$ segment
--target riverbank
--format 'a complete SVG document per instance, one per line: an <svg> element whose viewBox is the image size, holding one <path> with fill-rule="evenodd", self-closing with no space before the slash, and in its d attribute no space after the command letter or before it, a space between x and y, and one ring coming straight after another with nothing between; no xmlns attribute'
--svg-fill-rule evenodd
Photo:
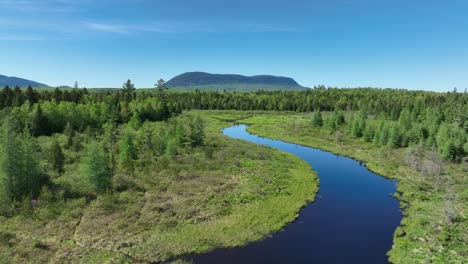
<svg viewBox="0 0 468 264"><path fill-rule="evenodd" d="M273 264L298 263L387 263L386 252L391 248L393 234L402 219L398 201L390 195L396 192L395 182L384 178L371 172L358 161L318 149L271 139L246 132L247 125L239 124L223 130L225 134L231 137L241 139L261 145L265 145L294 155L309 163L319 175L320 183L320 189L317 200L302 209L297 220L289 224L280 232L273 234L267 238L238 248L225 249L221 248L205 254L194 256L194 263L224 263L228 264L247 263L269 263Z"/></svg>
<svg viewBox="0 0 468 264"><path fill-rule="evenodd" d="M279 230L296 218L301 208L308 202L313 201L318 188L317 176L307 163L292 155L244 141L231 139L221 134L221 129L232 124L205 116L205 147L180 149L177 156L166 155L157 158L147 167L137 166L133 177L121 175L113 180L113 190L94 199L72 198L61 202L51 192L41 195L36 208L11 217L0 217L0 263L39 263L54 262L59 263L152 262L165 261L175 256L205 252L215 248L240 246L250 242L259 240ZM77 164L71 162L78 159L80 153L64 152L67 162L63 176L53 180L55 184L73 183L77 178ZM40 137L39 144L45 146L51 142L52 137ZM66 140L65 135L58 134L53 137L62 145ZM149 128L156 126L165 126L162 122L148 124ZM141 141L141 132L137 131L134 136ZM186 118L194 113L186 113L180 118Z"/></svg>
<svg viewBox="0 0 468 264"><path fill-rule="evenodd" d="M466 200L466 183L467 168L460 165L449 163L445 164L441 182L437 185L432 178L422 176L404 163L405 150L378 146L350 137L343 133L338 143L336 139L336 135L311 127L311 115L307 114L268 112L243 112L241 117L237 111L231 114L241 119L241 123L250 124L248 131L255 134L266 137L317 148L353 158L365 162L369 169L379 174L399 181L397 198L402 202L404 208L408 202L410 206L405 208L403 221L394 234L394 244L389 253L389 260L394 263L423 263L427 261L435 263L461 263L467 259L466 238L467 229L465 212ZM454 221L448 222L447 215L447 210L454 210L457 215ZM455 193L453 198L451 208L447 208L447 200L450 190ZM223 118L230 113L220 111L212 114Z"/></svg>

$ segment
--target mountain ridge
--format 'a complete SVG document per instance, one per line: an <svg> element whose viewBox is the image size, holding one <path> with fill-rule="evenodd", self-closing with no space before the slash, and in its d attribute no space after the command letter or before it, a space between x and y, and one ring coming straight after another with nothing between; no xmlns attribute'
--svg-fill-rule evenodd
<svg viewBox="0 0 468 264"><path fill-rule="evenodd" d="M293 79L289 77L266 75L245 76L238 74L214 74L203 72L187 72L176 76L169 80L165 85L169 88L176 88L192 90L193 89L197 89L205 87L210 90L219 87L219 89L228 88L231 90L236 90L236 88L244 90L260 90L264 87L269 90L276 90L285 89L289 90L294 89L305 89L305 87L301 86Z"/></svg>
<svg viewBox="0 0 468 264"><path fill-rule="evenodd" d="M32 87L48 87L48 85L34 81L22 78L16 77L11 77L3 75L0 75L0 87L8 86L11 87L19 86L21 87L25 87L30 85Z"/></svg>

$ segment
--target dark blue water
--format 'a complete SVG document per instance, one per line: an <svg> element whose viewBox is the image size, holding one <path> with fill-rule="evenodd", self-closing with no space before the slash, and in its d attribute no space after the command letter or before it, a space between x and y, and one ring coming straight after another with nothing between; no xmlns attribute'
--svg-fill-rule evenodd
<svg viewBox="0 0 468 264"><path fill-rule="evenodd" d="M358 161L317 149L260 137L247 133L245 125L237 125L224 129L224 134L231 137L269 146L295 155L309 163L318 174L320 181L320 190L314 202L309 204L301 211L298 219L292 223L288 224L283 230L263 240L249 244L243 247L226 249L222 248L193 257L193 263L373 263L388 263L386 253L391 249L393 233L400 222L402 217L398 202L392 195L396 190L396 182L384 178L370 171Z"/></svg>

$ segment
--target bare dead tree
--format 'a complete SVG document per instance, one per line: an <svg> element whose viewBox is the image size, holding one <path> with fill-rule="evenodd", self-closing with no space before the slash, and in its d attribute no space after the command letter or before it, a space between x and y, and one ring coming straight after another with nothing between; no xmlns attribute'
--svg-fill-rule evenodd
<svg viewBox="0 0 468 264"><path fill-rule="evenodd" d="M339 131L338 130L335 134L335 139L336 143L340 143L342 140L343 134Z"/></svg>
<svg viewBox="0 0 468 264"><path fill-rule="evenodd" d="M443 161L441 157L439 155L435 146L433 146L431 150L428 154L427 157L422 164L421 171L422 175L430 175L434 177L434 183L437 190L441 185L442 181L441 175L443 170Z"/></svg>
<svg viewBox="0 0 468 264"><path fill-rule="evenodd" d="M422 161L424 153L423 145L420 141L415 147L411 147L409 148L405 157L405 162L415 170L419 172L421 172L422 166Z"/></svg>
<svg viewBox="0 0 468 264"><path fill-rule="evenodd" d="M445 203L443 209L443 214L445 217L445 221L447 224L451 224L455 222L458 216L458 213L454 206L453 202L455 198L455 192L453 188L449 185L447 188L447 195L445 201Z"/></svg>

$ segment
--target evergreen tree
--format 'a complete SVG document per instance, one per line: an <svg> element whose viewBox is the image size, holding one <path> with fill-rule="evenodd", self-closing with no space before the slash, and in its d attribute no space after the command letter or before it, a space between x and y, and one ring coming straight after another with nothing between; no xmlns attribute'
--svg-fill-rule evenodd
<svg viewBox="0 0 468 264"><path fill-rule="evenodd" d="M335 121L336 119L336 127L339 127L345 123L345 119L344 115L342 111L337 111L335 110L334 114L336 118Z"/></svg>
<svg viewBox="0 0 468 264"><path fill-rule="evenodd" d="M398 126L396 125L394 125L390 130L388 137L388 141L387 144L392 148L396 148L400 147L401 139L401 138Z"/></svg>
<svg viewBox="0 0 468 264"><path fill-rule="evenodd" d="M60 145L57 140L53 140L50 150L49 155L49 159L51 163L53 170L61 175L64 171L65 157L61 148Z"/></svg>
<svg viewBox="0 0 468 264"><path fill-rule="evenodd" d="M0 183L1 191L10 198L18 201L27 196L37 196L40 189L41 179L41 174L39 170L36 154L36 147L28 131L26 129L22 134L18 135L14 130L11 121L7 118L3 123L0 129L1 136L0 139Z"/></svg>
<svg viewBox="0 0 468 264"><path fill-rule="evenodd" d="M130 119L128 123L129 126L135 129L139 129L143 123L142 119L138 111L135 111Z"/></svg>
<svg viewBox="0 0 468 264"><path fill-rule="evenodd" d="M205 143L205 125L203 121L200 116L198 116L194 119L193 124L194 133L195 137L193 141L192 141L194 146L203 146Z"/></svg>
<svg viewBox="0 0 468 264"><path fill-rule="evenodd" d="M317 109L316 111L315 109L312 120L312 125L315 127L321 127L323 124L323 119L320 109Z"/></svg>
<svg viewBox="0 0 468 264"><path fill-rule="evenodd" d="M29 85L25 92L25 98L29 103L30 107L31 106L36 103L38 103L39 97L39 96L35 90Z"/></svg>
<svg viewBox="0 0 468 264"><path fill-rule="evenodd" d="M458 127L450 126L444 123L440 128L437 134L436 139L437 144L439 152L444 159L452 161L455 161L463 156L464 151L464 145L468 140L468 135L464 131L464 130Z"/></svg>
<svg viewBox="0 0 468 264"><path fill-rule="evenodd" d="M14 93L13 106L17 106L17 107L21 106L24 102L24 97L22 92L19 86L15 86L14 91Z"/></svg>
<svg viewBox="0 0 468 264"><path fill-rule="evenodd" d="M166 142L165 147L166 145L165 151L165 155L169 156L173 156L177 154L177 144L176 140L172 137L168 137L166 140Z"/></svg>
<svg viewBox="0 0 468 264"><path fill-rule="evenodd" d="M37 106L35 110L31 119L31 130L33 135L37 137L37 136L46 135L50 135L49 122L48 118L46 117L42 111L41 105L37 103Z"/></svg>
<svg viewBox="0 0 468 264"><path fill-rule="evenodd" d="M374 134L375 134L373 126L367 125L366 126L363 133L363 137L364 141L368 142L372 142L374 138Z"/></svg>
<svg viewBox="0 0 468 264"><path fill-rule="evenodd" d="M156 88L160 90L168 89L167 88L165 84L166 82L162 79L160 79L160 81L159 79L155 85L155 89Z"/></svg>
<svg viewBox="0 0 468 264"><path fill-rule="evenodd" d="M134 85L129 78L125 83L124 83L122 88L123 88L124 93L130 93L134 91L135 90L135 86Z"/></svg>
<svg viewBox="0 0 468 264"><path fill-rule="evenodd" d="M72 141L72 148L75 152L79 152L82 148L81 139L78 133L74 133L74 135Z"/></svg>
<svg viewBox="0 0 468 264"><path fill-rule="evenodd" d="M354 137L361 137L363 132L361 128L360 121L360 119L354 119L351 125L351 132Z"/></svg>
<svg viewBox="0 0 468 264"><path fill-rule="evenodd" d="M204 144L204 136L205 138L204 131L204 124L202 119L198 116L194 119L192 118L190 119L189 140L192 147L201 146Z"/></svg>
<svg viewBox="0 0 468 264"><path fill-rule="evenodd" d="M13 102L13 92L11 91L11 87L10 89L8 85L7 86L6 85L2 91L1 98L2 99L0 103L1 104L1 108L7 107L11 107Z"/></svg>
<svg viewBox="0 0 468 264"><path fill-rule="evenodd" d="M173 142L177 145L175 146L184 146L189 143L190 143L190 138L188 134L188 133L184 127L183 123L178 121L175 121L173 126L175 126L175 133ZM168 138L173 136L169 134L168 134L165 136Z"/></svg>
<svg viewBox="0 0 468 264"><path fill-rule="evenodd" d="M70 123L71 122L67 122L67 124L64 129L63 134L65 134L67 136L67 140L65 146L65 148L69 149L73 144L73 138L75 134L75 132L73 128Z"/></svg>
<svg viewBox="0 0 468 264"><path fill-rule="evenodd" d="M131 134L127 131L124 135L120 142L119 146L120 150L119 157L119 164L122 170L123 171L130 174L131 175L133 175L134 171L134 160L137 159L137 155L135 147L133 142L133 138Z"/></svg>
<svg viewBox="0 0 468 264"><path fill-rule="evenodd" d="M115 159L116 151L116 146L119 134L119 130L116 126L116 124L112 122L108 122L103 126L104 130L103 140L104 142L104 147L107 153L109 154L110 164L111 175L114 175L116 167L116 157Z"/></svg>
<svg viewBox="0 0 468 264"><path fill-rule="evenodd" d="M82 158L80 162L80 173L83 178L89 185L92 191L98 193L102 193L110 189L112 184L110 171L109 169L107 156L103 150L96 142L91 142L87 147L85 154Z"/></svg>

